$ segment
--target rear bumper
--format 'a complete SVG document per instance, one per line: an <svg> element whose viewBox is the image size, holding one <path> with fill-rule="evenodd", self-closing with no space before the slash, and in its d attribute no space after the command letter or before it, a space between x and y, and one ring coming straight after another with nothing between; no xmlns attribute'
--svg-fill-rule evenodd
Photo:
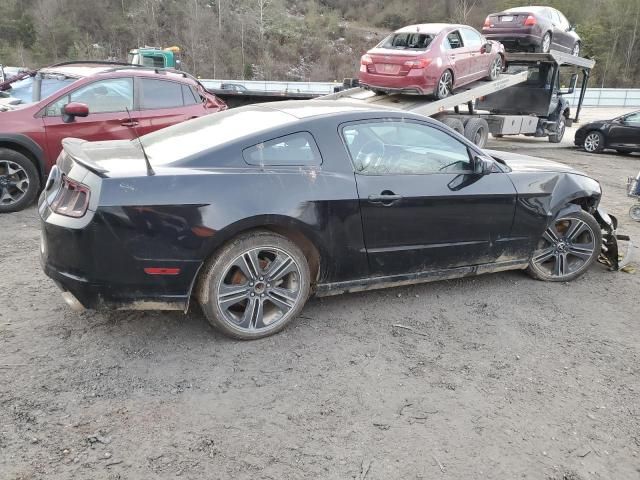
<svg viewBox="0 0 640 480"><path fill-rule="evenodd" d="M201 262L190 260L157 260L137 257L132 255L101 216L95 215L84 228L73 228L64 225L65 218L52 212L42 200L39 209L41 218L41 265L44 271L65 294L65 300L74 310L89 309L160 310L187 310L192 286ZM147 273L144 268L177 268L180 274L167 276Z"/></svg>
<svg viewBox="0 0 640 480"><path fill-rule="evenodd" d="M359 77L359 81L360 85L366 87L391 93L402 93L409 94L430 95L434 93L437 78L433 77L422 70L415 69L405 76L401 76L374 74L367 72L360 72Z"/></svg>
<svg viewBox="0 0 640 480"><path fill-rule="evenodd" d="M539 35L528 33L515 33L500 32L496 33L485 33L484 36L489 40L499 41L506 46L539 46L541 42L541 38Z"/></svg>

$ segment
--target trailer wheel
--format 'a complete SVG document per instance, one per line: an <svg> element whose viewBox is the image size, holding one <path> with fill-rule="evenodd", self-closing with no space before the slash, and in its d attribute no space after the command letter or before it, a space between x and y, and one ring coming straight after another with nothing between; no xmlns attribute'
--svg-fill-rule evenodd
<svg viewBox="0 0 640 480"><path fill-rule="evenodd" d="M464 135L465 130L463 122L460 119L456 118L450 118L446 117L439 121L445 125L462 135Z"/></svg>
<svg viewBox="0 0 640 480"><path fill-rule="evenodd" d="M489 126L486 120L482 118L472 118L468 120L464 129L464 136L473 143L480 148L485 148L488 138L489 130Z"/></svg>

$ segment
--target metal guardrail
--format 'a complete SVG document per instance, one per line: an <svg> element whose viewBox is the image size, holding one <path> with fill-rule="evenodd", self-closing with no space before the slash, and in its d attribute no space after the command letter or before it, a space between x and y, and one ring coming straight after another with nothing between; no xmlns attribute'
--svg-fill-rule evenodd
<svg viewBox="0 0 640 480"><path fill-rule="evenodd" d="M334 89L343 85L338 82L295 82L273 81L258 81L199 79L206 88L219 89L222 83L242 84L249 90L264 92L279 92L308 93L322 95L334 93ZM594 88L588 88L584 100L583 107L640 107L640 89ZM572 94L565 96L572 105L577 105L579 98L579 89Z"/></svg>
<svg viewBox="0 0 640 480"><path fill-rule="evenodd" d="M585 95L583 107L640 107L640 89L625 89L603 88L588 88ZM572 105L576 105L579 100L579 91L576 90L572 95L564 95Z"/></svg>

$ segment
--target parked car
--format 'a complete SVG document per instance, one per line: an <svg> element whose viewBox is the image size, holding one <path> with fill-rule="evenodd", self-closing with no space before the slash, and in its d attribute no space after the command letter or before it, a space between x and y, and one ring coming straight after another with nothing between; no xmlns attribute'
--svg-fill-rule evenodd
<svg viewBox="0 0 640 480"><path fill-rule="evenodd" d="M199 301L209 322L226 334L243 339L259 338L279 331L301 311L310 293L324 295L523 268L536 279L564 282L581 276L601 253L602 228L612 229L613 221L598 208L602 193L599 182L565 165L512 153L483 151L442 123L416 114L373 106L314 100L251 105L182 123L134 141L88 142L69 138L38 202L42 223L42 263L45 271L64 292L65 299L73 308L164 309L187 310L191 299ZM100 252L100 262L91 252Z"/></svg>
<svg viewBox="0 0 640 480"><path fill-rule="evenodd" d="M640 111L635 112L623 115L610 120L601 120L588 123L580 127L576 132L574 141L575 145L583 148L587 153L599 153L606 149L612 149L624 154L628 154L634 152L640 152Z"/></svg>
<svg viewBox="0 0 640 480"><path fill-rule="evenodd" d="M432 95L436 98L448 97L456 88L484 78L494 81L500 74L504 64L504 48L500 43L487 40L471 27L463 25L435 24L422 24L405 27L391 34L375 47L362 56L359 77L360 85L379 92L398 92L408 94Z"/></svg>
<svg viewBox="0 0 640 480"><path fill-rule="evenodd" d="M543 6L528 6L508 9L501 12L490 14L486 19L482 31L486 38L501 42L509 50L521 50L547 53L552 49L570 53L576 56L580 55L582 42L580 37L567 19L564 14L554 8Z"/></svg>
<svg viewBox="0 0 640 480"><path fill-rule="evenodd" d="M22 210L34 201L43 184L46 175L61 151L61 140L67 136L92 140L130 139L186 120L226 109L225 103L210 93L196 80L184 73L123 65L85 62L59 65L39 70L36 74L10 84L5 93L9 94L7 101L0 105L0 213Z"/></svg>

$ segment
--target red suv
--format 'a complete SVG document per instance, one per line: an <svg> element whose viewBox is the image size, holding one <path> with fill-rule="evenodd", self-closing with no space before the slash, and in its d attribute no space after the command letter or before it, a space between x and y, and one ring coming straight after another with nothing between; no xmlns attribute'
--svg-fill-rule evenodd
<svg viewBox="0 0 640 480"><path fill-rule="evenodd" d="M108 63L73 62L44 68L23 79L0 85L0 135L0 213L22 210L34 201L49 170L56 160L61 150L61 140L67 136L90 140L130 139L186 120L227 109L227 105L209 92L194 78L182 72Z"/></svg>

